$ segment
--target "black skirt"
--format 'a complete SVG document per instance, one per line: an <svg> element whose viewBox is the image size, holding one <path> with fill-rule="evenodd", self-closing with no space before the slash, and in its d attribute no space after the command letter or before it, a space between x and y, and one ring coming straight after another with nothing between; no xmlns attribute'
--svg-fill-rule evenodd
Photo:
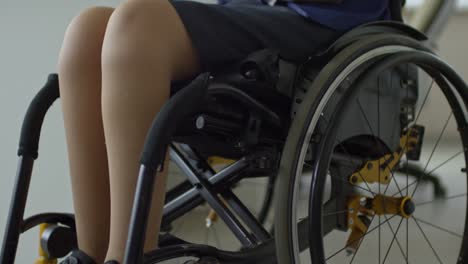
<svg viewBox="0 0 468 264"><path fill-rule="evenodd" d="M295 62L301 62L319 50L323 50L328 46L338 37L340 33L307 19L284 6L271 6L265 5L255 0L233 0L224 5L199 3L199 2L175 0L171 2L181 18L199 55L203 71L211 71L243 59L252 52L267 48L277 50L282 58Z"/></svg>

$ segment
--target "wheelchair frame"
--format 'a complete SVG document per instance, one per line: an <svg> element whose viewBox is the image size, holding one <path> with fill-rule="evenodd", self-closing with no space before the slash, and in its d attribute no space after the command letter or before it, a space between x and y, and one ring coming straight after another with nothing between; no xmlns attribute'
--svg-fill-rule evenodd
<svg viewBox="0 0 468 264"><path fill-rule="evenodd" d="M158 170L162 170L162 162L165 156L165 149L169 144L171 136L175 133L178 124L195 112L199 107L193 103L202 101L208 89L208 84L213 78L208 74L204 74L193 81L189 86L177 93L161 111L155 120L148 134L142 157L129 236L125 263L140 263L143 256L142 245L149 205L146 201L150 201L152 190L148 187L154 185L154 176ZM185 213L205 201L210 204L231 229L244 246L250 246L271 240L271 237L265 229L256 222L253 216L231 191L224 189L228 196L228 202L253 231L253 235L250 234L220 200L215 194L219 187L225 187L227 182L232 184L241 179L240 175L248 169L259 164L259 160L265 160L265 152L260 155L254 154L239 160L215 175L208 165L201 160L196 161L209 171L210 176L204 175L197 171L185 153L175 144L170 144L170 156L187 176L189 181L194 187L178 198L168 203L164 209L163 222L172 220ZM58 75L51 73L45 86L39 92L29 106L22 128L18 153L20 157L18 171L3 246L1 263L13 263L20 234L41 223L62 223L74 229L74 220L70 214L62 214L52 213L36 215L23 220L24 212L34 160L38 158L38 147L41 128L45 115L52 104L59 98ZM424 39L423 35L403 24L391 22L380 22L363 26L344 35L324 54L331 53L344 47L368 34L379 32L384 29L393 32L404 32L419 39ZM169 115L172 121L167 125L159 125L163 122L167 122ZM186 110L178 111L175 117L173 113L175 108Z"/></svg>
<svg viewBox="0 0 468 264"><path fill-rule="evenodd" d="M163 216L163 223L170 222L206 201L215 209L218 214L233 231L237 238L247 247L269 240L271 236L263 227L256 222L254 217L249 211L232 192L228 187L234 184L241 179L243 174L251 168L261 168L262 161L270 154L264 152L251 154L237 161L216 174L207 163L199 154L189 149L182 149L179 144L171 143L169 149L170 157L181 169L186 175L193 187L165 205ZM27 112L21 135L20 146L18 153L20 157L18 173L16 179L15 188L2 250L1 263L13 263L20 234L42 223L60 223L74 229L74 217L70 214L48 213L36 215L23 220L23 218L34 161L38 156L38 145L42 123L47 111L55 100L59 98L58 78L57 74L51 74L46 84L33 100ZM148 168L142 166L138 186L147 186L153 177L156 167L152 166ZM233 214L224 204L216 194L221 190L227 196L223 197L245 223L249 225L254 234L250 234ZM132 226L147 225L139 221L133 221ZM194 166L202 166L204 173ZM145 194L151 196L150 192ZM132 261L128 263L139 263Z"/></svg>
<svg viewBox="0 0 468 264"><path fill-rule="evenodd" d="M263 149L250 153L216 174L200 153L179 143L173 143L173 138L182 123L199 110L198 102L203 101L208 93L218 91L209 88L214 79L210 74L202 74L169 100L155 119L148 133L142 155L126 250L124 263L141 263L155 260L156 253L163 259L168 250L177 250L179 242L170 237L165 240L163 234L160 241L163 248L144 256L143 244L156 172L162 170L168 147L170 157L186 175L192 187L165 204L163 215L163 225L179 217L202 203L207 202L223 220L241 243L247 250L235 253L217 250L208 246L193 245L194 254L205 254L216 257L229 263L275 263L275 242L272 237L234 194L229 187L241 180L250 171L260 171L266 174L274 173L277 169L279 149L275 146L268 150ZM58 76L52 73L43 89L38 93L29 106L22 128L18 154L20 158L8 221L0 259L0 263L13 263L15 257L20 234L42 223L60 223L74 229L74 220L71 214L48 213L36 215L23 220L25 208L34 160L38 158L38 146L41 128L45 115L55 100L59 98ZM426 40L425 36L417 31L401 23L391 22L379 22L363 26L344 35L328 50L317 57L321 58L330 54L335 54L352 43L359 41L371 34L386 32L408 36L419 41ZM251 113L274 122L278 121L277 116L252 98L245 94L239 94L251 104ZM450 74L460 85L464 82L456 79L456 75L447 65L440 63L440 70ZM298 229L309 229L309 220L299 224ZM218 194L222 194L232 211L219 199ZM178 250L186 250L186 246ZM248 231L241 221L247 226Z"/></svg>

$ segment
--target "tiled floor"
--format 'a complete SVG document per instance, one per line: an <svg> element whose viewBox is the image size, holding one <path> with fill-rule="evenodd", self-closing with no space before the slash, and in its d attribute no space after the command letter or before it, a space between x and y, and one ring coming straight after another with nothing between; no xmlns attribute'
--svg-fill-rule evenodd
<svg viewBox="0 0 468 264"><path fill-rule="evenodd" d="M392 218L386 223L385 215L380 218L382 225L378 228L379 218L375 218L369 229L373 231L368 234L363 241L355 257L346 255L346 250L329 259L328 263L380 263L401 263L406 263L404 256L408 255L408 263L455 263L460 251L462 233L466 217L466 191L467 185L466 174L461 172L464 162L460 146L449 144L440 144L430 159L430 155L434 145L427 141L426 148L422 155L422 167L430 160L429 164L426 168L426 172L433 171L440 179L447 192L445 199L434 200L432 185L425 183L418 186L414 199L415 204L430 202L426 204L417 206L414 216L418 221L418 225L414 219L404 220L399 216ZM223 249L237 250L239 244L223 223L219 221L210 228L206 228L205 219L209 211L208 206L202 206L174 224L174 229L177 234L192 242L210 244ZM250 179L239 186L239 195L251 208L258 208L258 204L263 191L260 184L262 180L254 180ZM340 232L334 231L325 239L326 255L330 256L344 247L350 232ZM395 176L400 189L407 185L406 175L400 174ZM393 182L388 189L388 194L398 193L398 189ZM310 263L308 251L301 255L302 259L301 263ZM409 178L407 182L412 183L415 178ZM273 220L273 213L269 219L269 225ZM414 189L414 185L410 189L410 194ZM393 234L398 231L395 240ZM376 184L370 188L377 188Z"/></svg>

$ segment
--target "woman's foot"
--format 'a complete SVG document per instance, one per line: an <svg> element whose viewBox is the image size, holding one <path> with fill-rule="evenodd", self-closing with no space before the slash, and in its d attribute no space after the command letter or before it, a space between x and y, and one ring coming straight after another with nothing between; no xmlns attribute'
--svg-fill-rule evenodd
<svg viewBox="0 0 468 264"><path fill-rule="evenodd" d="M92 258L82 251L78 250L73 250L70 256L67 257L67 258L60 262L60 264L97 264Z"/></svg>

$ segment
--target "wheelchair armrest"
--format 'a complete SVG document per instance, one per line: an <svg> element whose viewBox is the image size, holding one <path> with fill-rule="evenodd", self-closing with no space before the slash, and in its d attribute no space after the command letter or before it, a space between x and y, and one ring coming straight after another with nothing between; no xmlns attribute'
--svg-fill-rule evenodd
<svg viewBox="0 0 468 264"><path fill-rule="evenodd" d="M50 74L46 83L42 89L37 94L32 101L29 106L22 125L18 153L19 156L23 156L28 155L35 159L38 157L38 152L40 133L44 118L48 110L51 106L59 97L59 83L57 74Z"/></svg>

